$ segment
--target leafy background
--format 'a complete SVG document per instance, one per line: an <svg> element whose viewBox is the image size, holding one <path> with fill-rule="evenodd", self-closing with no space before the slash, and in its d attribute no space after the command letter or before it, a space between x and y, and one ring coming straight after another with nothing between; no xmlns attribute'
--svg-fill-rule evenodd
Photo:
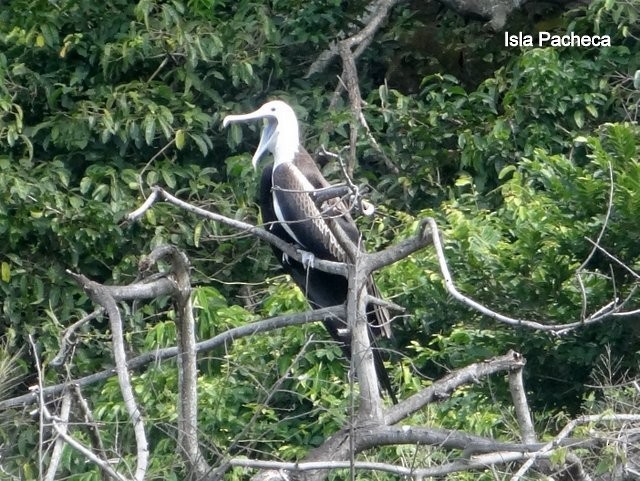
<svg viewBox="0 0 640 481"><path fill-rule="evenodd" d="M46 367L58 351L60 330L94 309L64 270L79 271L100 282L125 283L135 278L137 260L155 245L170 242L185 250L192 261L200 340L261 317L306 309L305 300L279 272L267 245L161 204L135 224L124 223L124 216L142 202L152 185L162 185L184 199L228 216L257 223L256 176L248 161L257 141L257 127L221 129L221 118L229 112L248 112L269 98L284 98L296 108L308 151L324 146L337 151L348 143L349 107L343 99L328 109L341 65L333 62L325 71L306 78L307 69L331 41L358 25L367 2L158 0L92 2L16 0L0 7L0 313L2 398L19 395L37 381L27 337L32 336ZM385 156L361 135L356 182L369 185L379 216L360 222L372 250L412 234L420 218L433 215L443 230L446 252L459 289L495 310L515 317L557 324L581 320L584 301L575 275L602 229L602 243L619 261L596 252L582 270L588 313L634 290L637 278L639 260L640 165L638 159L639 1L615 2L596 0L590 6L564 13L552 10L522 12L509 19L508 30L610 34L612 48L506 49L502 37L435 5L418 2L401 3L358 63L365 117ZM384 295L407 308L409 314L395 321L390 370L404 397L452 369L515 348L527 358L526 381L540 432L550 433L568 416L610 405L611 396L594 385L619 383L637 374L638 316L613 319L560 337L497 324L454 302L444 289L432 251L428 248L378 274ZM339 350L316 325L235 342L231 350L210 353L200 360L200 424L208 439L212 464L226 453L297 459L340 426L348 412L349 385ZM136 374L135 388L146 417L153 421L151 479L182 479L181 464L174 447L177 368L170 361ZM457 392L452 399L415 416L414 422L507 437L514 429L506 387L497 379ZM33 454L40 440L37 421L26 411L0 413L1 474L9 479L34 479L39 469ZM175 344L172 305L161 300L127 311L127 341L133 354ZM112 364L107 322L102 318L82 328L68 371L46 368L46 383L51 384L106 368ZM97 419L118 429L103 431L109 449L126 451L132 441L115 379L85 390ZM63 474L70 479L99 479L99 473L72 451L66 450ZM417 447L381 450L380 459L395 461L435 455ZM339 169L330 163L323 166L327 177L339 180ZM280 389L271 394L268 387L284 376ZM229 479L244 479L240 468Z"/></svg>

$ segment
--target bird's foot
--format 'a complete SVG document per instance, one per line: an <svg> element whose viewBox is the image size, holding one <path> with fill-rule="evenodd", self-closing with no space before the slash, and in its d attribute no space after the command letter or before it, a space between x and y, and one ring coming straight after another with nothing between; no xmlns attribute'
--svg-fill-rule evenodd
<svg viewBox="0 0 640 481"><path fill-rule="evenodd" d="M315 259L315 255L313 253L306 251L302 250L298 250L302 257L301 261L303 265L306 269L313 268L314 268Z"/></svg>

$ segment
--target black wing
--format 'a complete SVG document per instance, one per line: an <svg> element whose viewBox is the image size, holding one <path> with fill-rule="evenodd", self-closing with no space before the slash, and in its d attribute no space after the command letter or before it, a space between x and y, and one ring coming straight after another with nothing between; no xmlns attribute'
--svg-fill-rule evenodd
<svg viewBox="0 0 640 481"><path fill-rule="evenodd" d="M299 262L293 259L284 257L282 251L276 247L272 246L274 254L281 264L285 272L290 275L314 308L327 307L344 304L347 298L348 280L342 276L328 273L315 269L307 269ZM260 182L259 199L263 222L268 230L286 242L302 247L296 241L279 222L274 208L272 191L273 163L264 168ZM336 318L324 322L325 327L333 339L339 342L346 357L350 359L351 351L351 339L346 331L347 325L344 319ZM388 319L388 316L381 315L379 306L369 305L367 310L371 333L371 343L375 346L375 338L383 334L389 337L390 333L388 321L380 325L380 319ZM382 387L389 395L394 403L398 403L379 350L374 347L374 359L377 375ZM378 296L378 292L371 278L367 288L373 296ZM358 232L351 218L345 222L353 225L353 231ZM296 231L300 232L302 226L297 226ZM293 209L289 209L289 215L293 215ZM353 233L347 232L353 240ZM319 183L315 188L322 188ZM302 238L307 236L301 233Z"/></svg>

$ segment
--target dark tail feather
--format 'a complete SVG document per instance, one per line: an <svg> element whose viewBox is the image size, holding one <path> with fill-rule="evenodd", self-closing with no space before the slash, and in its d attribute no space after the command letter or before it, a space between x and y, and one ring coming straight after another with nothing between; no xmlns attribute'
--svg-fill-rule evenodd
<svg viewBox="0 0 640 481"><path fill-rule="evenodd" d="M392 338L390 313L387 308L377 304L373 303L367 306L367 315L369 324L375 338L380 337ZM367 293L372 296L381 299L382 297L380 292L372 277L369 277L367 284Z"/></svg>
<svg viewBox="0 0 640 481"><path fill-rule="evenodd" d="M373 352L375 367L379 383L383 391L386 391L394 404L398 403L395 392L384 364L382 355L380 350L376 345L376 338L385 337L391 340L392 336L389 311L385 307L372 303L367 306L367 315L369 327L369 331ZM367 290L369 294L380 299L381 295L372 277L368 279Z"/></svg>
<svg viewBox="0 0 640 481"><path fill-rule="evenodd" d="M384 365L383 359L380 350L374 346L373 349L374 362L377 375L379 383L382 388L389 396L394 404L399 403L387 371Z"/></svg>
<svg viewBox="0 0 640 481"><path fill-rule="evenodd" d="M397 404L398 402L396 395L387 371L385 367L382 355L380 349L375 345L375 341L370 335L372 353L377 377L382 393L386 392L392 400L393 404ZM351 358L351 345L350 338L342 336L338 333L339 327L330 321L325 321L324 323L327 330L335 340L339 342L341 348L347 360ZM343 325L342 321L336 321L339 323Z"/></svg>

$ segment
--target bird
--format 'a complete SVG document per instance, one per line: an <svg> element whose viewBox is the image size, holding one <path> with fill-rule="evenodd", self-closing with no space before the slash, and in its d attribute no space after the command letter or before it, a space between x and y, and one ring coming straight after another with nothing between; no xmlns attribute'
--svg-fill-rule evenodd
<svg viewBox="0 0 640 481"><path fill-rule="evenodd" d="M263 223L269 231L281 239L295 246L302 254L302 263L287 256L277 247L271 246L283 269L300 288L313 308L319 308L345 304L348 291L348 281L344 276L329 273L313 268L313 259L318 259L342 262L348 261L348 255L335 237L325 218L309 194L313 190L331 187L310 155L300 143L298 121L294 110L283 100L271 100L249 114L227 115L223 120L223 128L233 123L264 119L264 125L258 146L252 158L252 166L257 170L259 161L269 152L274 158L262 171L259 188L259 202ZM380 385L387 392L393 403L397 403L397 398L379 350L374 344L377 337L391 338L390 317L388 310L379 304L369 303L367 307L367 315L376 371ZM357 247L361 245L361 235L353 219L341 203L335 199L330 201L333 221ZM351 356L351 339L345 319L335 318L324 322L325 327L332 338L338 342L347 358ZM371 276L367 281L367 293L379 299L380 293Z"/></svg>

